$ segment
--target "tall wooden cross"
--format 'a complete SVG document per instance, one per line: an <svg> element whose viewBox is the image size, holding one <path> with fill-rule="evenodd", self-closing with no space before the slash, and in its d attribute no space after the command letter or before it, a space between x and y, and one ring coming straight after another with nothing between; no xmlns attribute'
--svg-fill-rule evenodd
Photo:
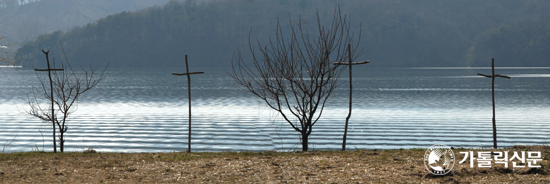
<svg viewBox="0 0 550 184"><path fill-rule="evenodd" d="M479 73L477 73L478 75L483 76L488 78L492 78L492 98L493 116L492 121L493 131L493 135L494 149L497 149L497 133L496 128L495 109L495 95L494 90L495 78L498 77L510 79L511 77L503 75L495 74L494 67L494 58L492 58L492 67L491 65L492 71L492 75L487 75Z"/></svg>
<svg viewBox="0 0 550 184"><path fill-rule="evenodd" d="M204 74L204 72L189 72L189 69L187 55L185 55L186 73L173 73L171 74L179 76L186 75L187 77L188 87L188 91L189 109L189 117L188 134L188 152L191 152L191 80L190 75L195 74Z"/></svg>
<svg viewBox="0 0 550 184"><path fill-rule="evenodd" d="M345 151L346 143L347 132L349 119L350 119L352 110L352 65L366 64L370 62L369 60L360 62L353 62L352 64L351 45L352 44L348 44L348 48L349 62L333 62L333 64L338 66L341 65L348 65L349 69L349 86L350 90L349 103L349 110L348 114L346 118L345 127L345 131L343 137L342 151Z"/></svg>
<svg viewBox="0 0 550 184"><path fill-rule="evenodd" d="M56 141L55 134L56 130L55 123L54 102L53 88L53 84L51 75L51 71L62 71L65 69L53 69L50 67L49 56L48 57L49 51L46 51L42 50L42 52L46 55L47 61L47 69L35 69L35 71L48 71L48 75L50 83L51 111L51 119L53 127L53 150L55 154L56 152Z"/></svg>

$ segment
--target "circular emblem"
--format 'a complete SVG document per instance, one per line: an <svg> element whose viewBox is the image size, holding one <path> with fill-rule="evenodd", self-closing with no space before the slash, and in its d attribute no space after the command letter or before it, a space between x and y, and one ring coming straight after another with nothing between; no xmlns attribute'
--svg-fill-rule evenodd
<svg viewBox="0 0 550 184"><path fill-rule="evenodd" d="M452 169L455 163L455 159L454 154L450 147L449 147L445 145L433 145L426 150L424 157L424 161L426 169L430 172L435 175L444 175L450 172Z"/></svg>

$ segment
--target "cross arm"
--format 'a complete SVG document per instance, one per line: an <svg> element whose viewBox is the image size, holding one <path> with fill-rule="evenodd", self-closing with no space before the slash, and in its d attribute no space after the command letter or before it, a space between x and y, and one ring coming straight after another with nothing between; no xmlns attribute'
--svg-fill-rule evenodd
<svg viewBox="0 0 550 184"><path fill-rule="evenodd" d="M333 62L334 65L352 65L365 64L370 63L370 60L366 60L368 61L354 62L350 64L349 62Z"/></svg>
<svg viewBox="0 0 550 184"><path fill-rule="evenodd" d="M357 62L352 63L352 65L363 64L371 63L370 62L370 60L365 61Z"/></svg>
<svg viewBox="0 0 550 184"><path fill-rule="evenodd" d="M35 71L62 71L65 69L35 69Z"/></svg>
<svg viewBox="0 0 550 184"><path fill-rule="evenodd" d="M510 79L511 77L503 75L501 75L497 74L493 76L489 75L481 74L482 73L477 73L477 75L478 75L490 78L497 77L505 78Z"/></svg>
<svg viewBox="0 0 550 184"><path fill-rule="evenodd" d="M482 74L481 73L477 73L477 75L483 76L486 77L491 78L494 76Z"/></svg>
<svg viewBox="0 0 550 184"><path fill-rule="evenodd" d="M196 72L182 73L171 73L174 75L181 76L185 75L200 74L204 74L204 72L200 71L201 72Z"/></svg>
<svg viewBox="0 0 550 184"><path fill-rule="evenodd" d="M511 77L497 74L496 73L495 77L498 77L510 79Z"/></svg>

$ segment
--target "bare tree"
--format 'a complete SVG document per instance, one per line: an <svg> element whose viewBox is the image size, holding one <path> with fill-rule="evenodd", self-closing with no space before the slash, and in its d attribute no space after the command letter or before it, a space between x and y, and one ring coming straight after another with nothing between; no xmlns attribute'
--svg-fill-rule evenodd
<svg viewBox="0 0 550 184"><path fill-rule="evenodd" d="M337 80L343 69L332 65L331 61L344 61L348 55L348 44L352 44L351 51L352 58L356 58L362 51L357 52L360 36L357 42L353 43L354 35L350 30L349 18L342 16L339 7L336 7L330 24L326 27L322 23L318 12L317 15L316 33L311 33L305 26L305 22L300 18L297 24L293 24L290 18L290 35L284 35L279 19L277 21L274 39L270 38L267 43L263 45L257 40L257 48L252 43L248 43L252 54L252 61L247 64L239 52L232 59L233 70L230 74L237 83L245 87L256 96L260 98L271 108L278 112L288 124L301 135L302 151L308 151L308 138L312 131L313 126L318 122L327 101L338 84Z"/></svg>
<svg viewBox="0 0 550 184"><path fill-rule="evenodd" d="M59 148L62 153L64 150L64 142L65 144L64 133L68 130L67 121L70 115L77 110L78 101L82 94L83 94L97 85L100 81L104 79L103 75L107 67L98 75L97 74L98 67L93 67L90 65L89 70L82 68L82 71L75 71L70 65L66 58L66 64L61 63L62 72L61 69L51 69L48 65L49 80L43 79L37 72L36 75L40 82L41 87L37 96L34 88L33 90L33 97L28 97L28 103L30 107L27 113L44 121L51 121L53 125L53 139L54 152L56 152L56 129L58 130ZM40 105L39 99L44 99L51 103L52 105L46 108ZM49 66L48 52L43 51L46 56ZM52 66L55 68L55 58ZM45 70L37 70L40 71L47 71Z"/></svg>

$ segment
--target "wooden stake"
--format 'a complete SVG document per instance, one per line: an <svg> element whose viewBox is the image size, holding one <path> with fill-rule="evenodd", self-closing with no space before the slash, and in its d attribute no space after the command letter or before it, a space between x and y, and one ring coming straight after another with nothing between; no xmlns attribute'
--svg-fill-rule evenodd
<svg viewBox="0 0 550 184"><path fill-rule="evenodd" d="M495 110L495 94L494 90L495 78L498 77L510 79L512 77L496 74L495 75L494 66L494 58L492 58L492 67L491 65L492 71L492 75L487 75L479 73L477 73L478 75L483 76L488 78L492 78L492 98L493 116L492 121L493 131L493 135L494 149L497 149L497 136Z"/></svg>
<svg viewBox="0 0 550 184"><path fill-rule="evenodd" d="M185 75L187 76L188 88L188 92L189 110L189 117L188 134L188 148L187 152L191 152L191 80L190 75L195 74L204 74L204 72L189 72L189 69L187 55L185 55L186 69L186 73L171 73L174 75L180 76Z"/></svg>
<svg viewBox="0 0 550 184"><path fill-rule="evenodd" d="M53 69L50 67L49 56L48 57L49 51L46 51L42 50L42 52L46 55L47 61L47 69L35 69L35 71L47 71L50 83L50 87L51 103L51 118L53 129L53 150L55 154L57 152L56 145L56 141L55 134L56 130L55 123L54 104L53 87L53 83L51 75L51 71L63 71L63 69Z"/></svg>
<svg viewBox="0 0 550 184"><path fill-rule="evenodd" d="M351 46L351 44L348 44L348 50L349 58L349 62L333 62L334 65L349 65L349 84L350 88L349 105L349 110L348 114L346 118L345 127L345 129L343 137L342 151L345 151L347 134L348 124L349 120L351 116L352 110L352 65L366 64L370 62L369 60L360 62L356 62L352 63Z"/></svg>

